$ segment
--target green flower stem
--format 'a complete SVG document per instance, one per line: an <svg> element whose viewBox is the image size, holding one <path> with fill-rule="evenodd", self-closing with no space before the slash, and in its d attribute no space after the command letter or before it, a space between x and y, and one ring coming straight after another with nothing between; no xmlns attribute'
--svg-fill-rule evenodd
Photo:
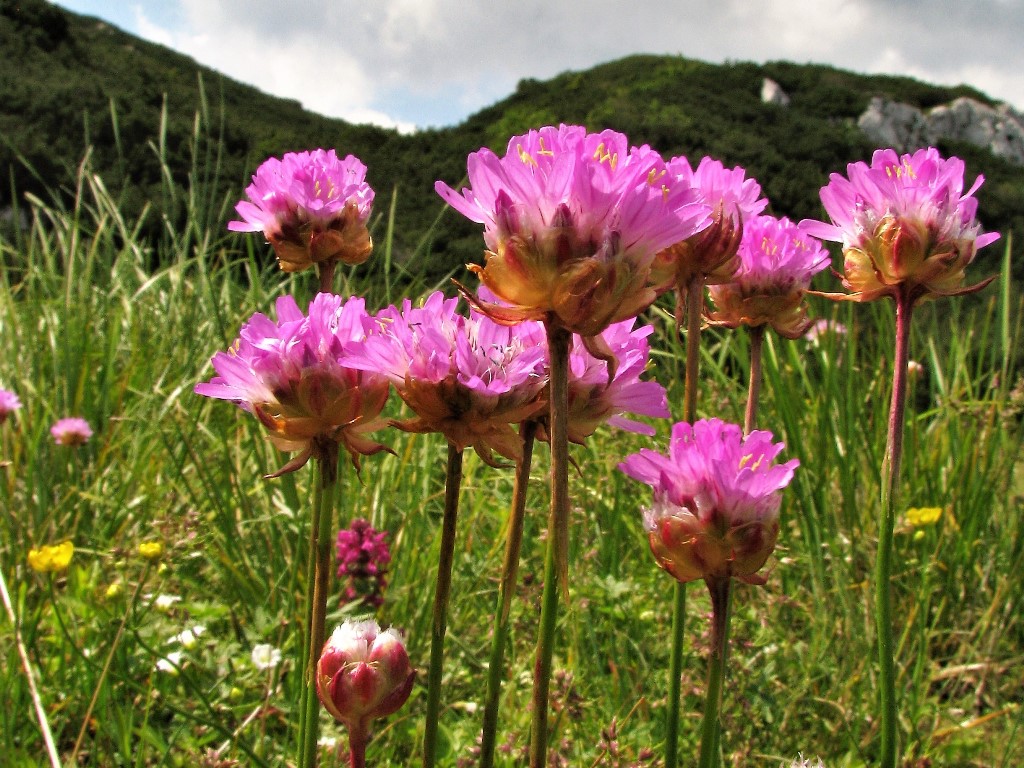
<svg viewBox="0 0 1024 768"><path fill-rule="evenodd" d="M672 644L670 655L669 686L666 719L665 768L676 768L678 761L678 745L681 698L681 683L685 638L686 584L677 581L674 588L672 626ZM700 337L703 308L703 278L698 276L689 283L686 290L686 359L683 421L693 424L697 416L697 397L699 386ZM677 318L682 317L677 310Z"/></svg>
<svg viewBox="0 0 1024 768"><path fill-rule="evenodd" d="M550 399L549 436L551 456L550 481L550 512L546 547L543 590L534 675L530 760L530 768L545 768L548 730L548 700L553 652L556 632L559 578L567 569L569 498L568 493L568 375L570 332L549 322L546 327L550 360Z"/></svg>
<svg viewBox="0 0 1024 768"><path fill-rule="evenodd" d="M427 684L427 702L423 752L423 767L430 768L435 765L437 735L439 722L445 634L447 623L447 611L450 592L458 510L463 468L463 451L449 442L445 489L445 500L433 612L430 655Z"/></svg>
<svg viewBox="0 0 1024 768"><path fill-rule="evenodd" d="M756 423L760 390L762 382L762 372L761 368L762 354L762 348L765 330L765 325L749 327L750 345L750 364L748 394L744 419L744 434L749 435L756 427Z"/></svg>
<svg viewBox="0 0 1024 768"><path fill-rule="evenodd" d="M332 442L325 442L315 451L317 471L314 492L314 505L311 529L310 549L315 555L313 575L309 599L313 606L307 613L310 620L307 630L308 644L305 655L304 684L304 700L300 719L301 729L299 768L316 768L318 752L319 710L316 682L316 668L325 640L326 607L332 567L331 550L333 528L332 523L337 486L338 446Z"/></svg>
<svg viewBox="0 0 1024 768"><path fill-rule="evenodd" d="M890 407L886 449L883 463L881 497L878 525L878 550L875 573L875 604L879 667L880 719L881 725L879 763L880 768L895 768L898 761L897 736L897 714L891 585L895 520L901 467L907 386L907 370L913 301L901 290L896 297L896 334L892 397Z"/></svg>
<svg viewBox="0 0 1024 768"><path fill-rule="evenodd" d="M520 434L523 442L521 459L517 464L514 490L502 572L494 618L491 652L488 665L487 688L482 730L480 768L492 768L493 764L502 676L504 665L504 653L512 597L515 591L521 548L528 485L531 470L533 446L538 425L536 421L530 420L520 425Z"/></svg>
<svg viewBox="0 0 1024 768"><path fill-rule="evenodd" d="M698 768L717 768L719 763L720 743L720 728L719 717L725 673L729 627L731 612L731 577L705 577L711 596L713 615L711 651L709 661L706 695L701 734L701 743Z"/></svg>

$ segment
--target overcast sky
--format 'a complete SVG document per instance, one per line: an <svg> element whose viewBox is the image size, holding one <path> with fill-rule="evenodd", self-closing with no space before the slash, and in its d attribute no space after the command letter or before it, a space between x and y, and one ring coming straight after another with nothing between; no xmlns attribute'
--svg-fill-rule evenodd
<svg viewBox="0 0 1024 768"><path fill-rule="evenodd" d="M133 34L169 46L229 76L279 96L297 99L308 109L330 116L403 128L451 125L510 94L522 77L545 79L567 70L581 70L634 53L672 54L714 62L779 60L825 63L858 72L904 74L937 84L968 84L1024 110L1024 0L681 0L483 0L84 0L56 0L57 4L81 14L97 16Z"/></svg>

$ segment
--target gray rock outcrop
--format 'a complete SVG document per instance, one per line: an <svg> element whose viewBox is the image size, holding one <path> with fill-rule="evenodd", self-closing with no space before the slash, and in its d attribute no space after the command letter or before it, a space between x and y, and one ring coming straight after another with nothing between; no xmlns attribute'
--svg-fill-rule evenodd
<svg viewBox="0 0 1024 768"><path fill-rule="evenodd" d="M992 107L970 98L961 97L948 104L935 107L925 112L911 105L876 97L858 120L858 126L876 144L907 152L945 140L960 141L986 148L995 155L1019 165L1024 165L1024 116L1005 104Z"/></svg>

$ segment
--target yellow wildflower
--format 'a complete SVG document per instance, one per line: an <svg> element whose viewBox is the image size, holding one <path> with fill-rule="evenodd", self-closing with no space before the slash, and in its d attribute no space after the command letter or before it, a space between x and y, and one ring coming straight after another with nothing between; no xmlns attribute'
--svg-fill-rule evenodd
<svg viewBox="0 0 1024 768"><path fill-rule="evenodd" d="M75 548L70 540L57 545L44 545L37 549L35 548L30 549L27 559L30 567L40 573L44 573L62 571L68 567Z"/></svg>
<svg viewBox="0 0 1024 768"><path fill-rule="evenodd" d="M161 556L163 552L163 546L161 542L157 541L150 542L143 542L138 545L138 554L142 557L148 560L155 560Z"/></svg>
<svg viewBox="0 0 1024 768"><path fill-rule="evenodd" d="M932 525L938 521L942 514L942 508L938 507L924 507L920 508L911 508L906 511L906 519L910 526L917 527Z"/></svg>

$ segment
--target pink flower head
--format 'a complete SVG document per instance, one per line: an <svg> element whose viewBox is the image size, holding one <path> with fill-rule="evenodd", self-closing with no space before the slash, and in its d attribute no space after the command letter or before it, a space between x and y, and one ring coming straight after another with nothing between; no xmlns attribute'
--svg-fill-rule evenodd
<svg viewBox="0 0 1024 768"><path fill-rule="evenodd" d="M377 331L369 336L352 365L378 372L387 377L417 417L392 423L400 429L413 432L439 432L460 449L472 446L485 462L493 463L492 450L512 460L521 457L521 441L512 426L540 411L546 403L540 396L546 384L544 351L540 339L498 324L479 314L467 319L456 312L458 298L448 299L436 291L418 308L406 298L401 309L392 306L377 314Z"/></svg>
<svg viewBox="0 0 1024 768"><path fill-rule="evenodd" d="M351 154L340 160L334 150L318 149L312 152L286 153L282 159L270 158L259 167L246 193L249 199L238 202L236 210L243 220L230 222L228 228L233 231L246 232L262 231L273 247L283 270L289 272L299 271L316 263L340 261L347 264L360 264L370 256L372 244L366 225L371 212L374 192L365 181L366 166Z"/></svg>
<svg viewBox="0 0 1024 768"><path fill-rule="evenodd" d="M773 442L771 432L755 431L744 437L739 427L716 419L674 425L667 457L648 448L628 457L618 468L628 475L653 487L653 505L644 511L644 523L653 553L659 565L682 582L711 577L723 578L734 577L750 583L764 583L757 574L775 547L782 490L791 481L798 459L775 465L774 461L785 445Z"/></svg>
<svg viewBox="0 0 1024 768"><path fill-rule="evenodd" d="M388 397L389 385L385 377L350 367L346 344L354 346L363 340L373 324L361 298L353 297L343 303L339 296L320 292L310 304L308 316L302 313L292 296L283 296L276 301L277 321L257 313L242 327L240 336L228 351L215 353L211 361L218 376L195 387L196 394L231 401L256 416L269 431L269 437L280 450L302 452L276 474L297 470L313 455L327 459L338 444L344 445L358 467L358 455L369 455L386 449L365 435L386 425L379 415Z"/></svg>
<svg viewBox="0 0 1024 768"><path fill-rule="evenodd" d="M660 251L652 270L651 283L660 292L675 289L683 296L695 279L710 285L729 281L738 266L736 257L744 226L767 206L768 200L762 197L760 185L752 178L748 179L742 166L727 170L720 161L705 156L694 171L685 157L680 156L668 161L668 175L677 184L694 188L712 211L713 219L711 226Z"/></svg>
<svg viewBox="0 0 1024 768"><path fill-rule="evenodd" d="M347 621L335 630L326 643L317 664L316 679L318 695L328 712L350 729L365 735L372 720L392 714L404 704L410 694L416 671L411 667L403 639L393 627L383 632L375 621Z"/></svg>
<svg viewBox="0 0 1024 768"><path fill-rule="evenodd" d="M60 419L51 427L50 432L57 445L74 447L82 445L94 434L86 419L78 417L68 417Z"/></svg>
<svg viewBox="0 0 1024 768"><path fill-rule="evenodd" d="M821 189L821 199L832 223L808 221L804 230L817 237L843 243L844 261L843 285L852 295L832 297L864 301L902 293L913 302L928 297L975 292L990 281L963 289L964 271L979 249L997 240L998 233L982 234L975 218L977 202L973 195L984 180L979 175L970 189L964 194L964 162L958 158L943 159L933 147L900 156L892 149L875 150L870 167L862 161L848 165L847 178L832 173L829 184Z"/></svg>
<svg viewBox="0 0 1024 768"><path fill-rule="evenodd" d="M10 414L22 407L22 404L19 398L14 392L4 389L0 389L0 425L4 422Z"/></svg>
<svg viewBox="0 0 1024 768"><path fill-rule="evenodd" d="M640 434L655 435L655 429L649 425L624 417L625 413L661 418L670 417L665 388L657 382L640 380L649 360L649 346L647 338L655 329L648 325L635 328L636 318L609 325L600 337L615 361L613 379L608 379L609 361L593 356L581 336L574 335L569 360L569 395L568 436L570 441L581 444L603 423Z"/></svg>
<svg viewBox="0 0 1024 768"><path fill-rule="evenodd" d="M386 571L392 557L387 542L387 533L375 530L366 519L358 518L351 522L348 528L339 531L336 539L337 577L345 580L343 603L353 602L358 599L374 607L379 607L383 602L383 591L386 585Z"/></svg>
<svg viewBox="0 0 1024 768"><path fill-rule="evenodd" d="M482 309L499 322L514 323L529 319L558 322L564 328L588 337L599 333L610 324L632 317L651 303L656 294L646 285L654 253L706 227L710 213L690 188L670 182L662 158L649 147L629 147L625 135L609 130L589 135L582 126L545 127L511 139L503 158L484 148L468 156L469 187L458 193L439 180L434 187L451 207L485 227L485 266L469 265L486 287L510 306L481 305Z"/></svg>
<svg viewBox="0 0 1024 768"><path fill-rule="evenodd" d="M800 226L785 218L779 219L769 216L751 218L744 227L743 238L738 252L739 266L731 282L712 286L708 289L717 310L708 316L712 322L729 327L771 325L779 334L788 338L797 338L805 333L810 325L803 299L813 276L828 266L830 257L817 240L807 235Z"/></svg>
<svg viewBox="0 0 1024 768"><path fill-rule="evenodd" d="M846 326L840 322L825 318L821 318L811 324L805 335L805 339L809 342L815 345L821 344L822 340L830 336L844 336L848 333Z"/></svg>

